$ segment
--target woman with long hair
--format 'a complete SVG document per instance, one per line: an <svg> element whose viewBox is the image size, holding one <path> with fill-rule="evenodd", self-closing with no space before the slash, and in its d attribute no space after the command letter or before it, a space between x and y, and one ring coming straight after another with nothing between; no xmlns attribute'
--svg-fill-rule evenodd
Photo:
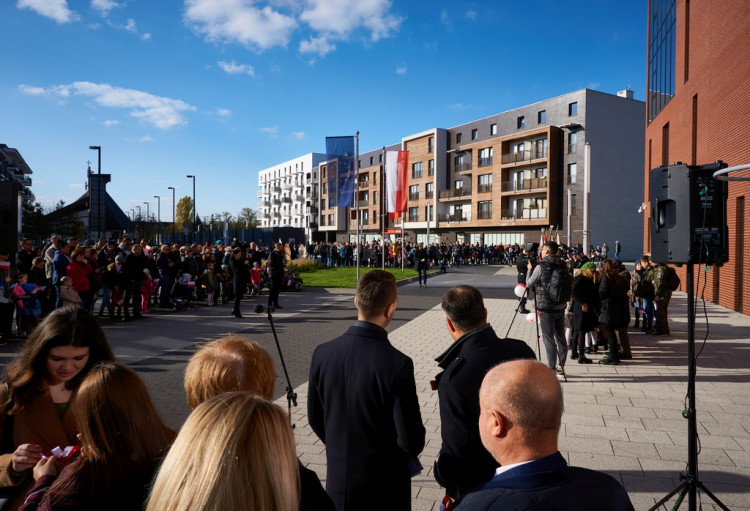
<svg viewBox="0 0 750 511"><path fill-rule="evenodd" d="M189 416L157 474L148 502L147 511L252 510L295 511L299 510L300 488L298 464L293 433L285 413L280 407L252 393L240 391L220 394L200 404Z"/></svg>
<svg viewBox="0 0 750 511"><path fill-rule="evenodd" d="M573 307L574 319L573 317L572 359L577 360L579 364L588 364L593 362L586 357L584 348L586 335L590 332L595 331L599 323L596 312L599 299L596 285L594 281L596 264L592 262L588 262L582 265L580 272L575 278L572 287Z"/></svg>
<svg viewBox="0 0 750 511"><path fill-rule="evenodd" d="M69 405L74 404L80 384L92 366L101 361L114 361L114 357L102 330L93 316L81 308L65 307L51 312L31 333L18 354L7 366L4 385L0 383L0 402L3 408L0 414L0 430L2 450L0 457L0 487L28 486L28 471L42 458L41 450L78 444L76 434L78 430L76 411ZM23 496L16 500L23 501Z"/></svg>
<svg viewBox="0 0 750 511"><path fill-rule="evenodd" d="M599 320L604 326L608 339L609 351L607 355L599 361L600 364L611 365L620 364L620 354L617 333L618 329L626 328L630 322L629 299L628 295L629 283L620 275L620 271L611 259L603 260L601 267L602 275L599 285L599 296L602 301L602 305Z"/></svg>
<svg viewBox="0 0 750 511"><path fill-rule="evenodd" d="M134 510L142 509L148 493L148 486L160 461L166 454L176 434L162 422L143 382L134 371L118 363L103 363L94 367L81 384L72 408L78 419L82 449L78 458L63 469L58 476L54 457L40 460L34 469L34 476L37 481L21 510L87 509Z"/></svg>

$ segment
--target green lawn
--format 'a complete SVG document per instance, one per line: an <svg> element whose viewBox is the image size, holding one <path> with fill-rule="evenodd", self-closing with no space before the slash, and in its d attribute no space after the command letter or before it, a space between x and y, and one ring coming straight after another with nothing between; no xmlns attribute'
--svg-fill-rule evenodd
<svg viewBox="0 0 750 511"><path fill-rule="evenodd" d="M324 267L313 271L301 271L300 276L303 280L305 287L345 288L356 289L357 277L357 271L356 267L351 267L329 268ZM408 278L417 276L416 270L407 268L403 271L399 268L386 268L385 271L393 274L397 281ZM381 269L375 268L360 267L360 275L374 269Z"/></svg>

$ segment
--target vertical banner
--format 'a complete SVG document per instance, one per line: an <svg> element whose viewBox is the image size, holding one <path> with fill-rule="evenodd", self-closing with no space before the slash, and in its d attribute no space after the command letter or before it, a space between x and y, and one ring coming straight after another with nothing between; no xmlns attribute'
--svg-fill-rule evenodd
<svg viewBox="0 0 750 511"><path fill-rule="evenodd" d="M355 137L350 135L345 137L326 137L326 158L328 162L328 181L329 207L354 207L355 203L356 174L355 163Z"/></svg>
<svg viewBox="0 0 750 511"><path fill-rule="evenodd" d="M408 182L408 151L388 151L386 154L386 164L385 169L386 173L387 211L390 218L396 218L402 213L406 211Z"/></svg>

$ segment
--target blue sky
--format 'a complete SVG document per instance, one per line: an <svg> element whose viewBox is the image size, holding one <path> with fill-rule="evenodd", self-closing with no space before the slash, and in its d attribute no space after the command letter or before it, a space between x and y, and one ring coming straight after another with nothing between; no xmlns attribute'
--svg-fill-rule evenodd
<svg viewBox="0 0 750 511"><path fill-rule="evenodd" d="M196 174L197 211L200 216L257 207L257 171L310 152L325 152L325 136L360 133L361 153L399 141L401 137L435 127L447 128L582 88L614 93L630 85L639 101L645 99L646 1L552 0L443 2L434 0L7 0L0 3L4 28L0 142L18 149L34 172L32 190L40 203L49 207L61 198L70 203L83 193L88 159L96 172L96 153L87 147L102 145L102 172L113 174L108 190L125 212L148 201L156 212L156 195L161 195L162 220L171 220L171 192L166 187L177 186L177 198L192 194L192 182L184 176Z"/></svg>

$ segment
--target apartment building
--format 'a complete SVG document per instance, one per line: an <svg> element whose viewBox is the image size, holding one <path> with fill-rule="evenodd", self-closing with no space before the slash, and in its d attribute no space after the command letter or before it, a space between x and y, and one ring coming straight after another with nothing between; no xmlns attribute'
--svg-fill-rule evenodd
<svg viewBox="0 0 750 511"><path fill-rule="evenodd" d="M309 202L313 196L318 196L318 165L325 160L325 154L309 153L304 155L268 168L259 172L259 190L257 195L260 200L259 206L260 220L262 228L283 226L300 227L306 229L306 233L309 237L316 226L310 226L310 218L318 214L316 210L308 211Z"/></svg>
<svg viewBox="0 0 750 511"><path fill-rule="evenodd" d="M356 203L354 208L329 208L325 156L320 159L310 178L310 192L307 196L308 218L306 224L313 240L354 241L359 230L361 239L400 238L402 233L412 241L503 244L539 241L542 229L557 228L561 241L568 244L583 243L586 228L589 244L594 246L621 241L624 258L636 259L641 254L643 225L638 210L643 200L643 163L645 102L634 100L632 91L627 90L617 95L584 89L450 128L434 128L401 137L400 142L359 154ZM384 151L402 150L409 151L408 204L403 218L391 219L384 214L383 191ZM274 193L283 198L281 191L263 187L278 177L288 162L261 172L262 197L269 202L263 206L264 225L284 225L273 222L284 218L283 202L272 204ZM590 194L588 211L584 206L586 175Z"/></svg>
<svg viewBox="0 0 750 511"><path fill-rule="evenodd" d="M750 123L750 40L747 36L750 25L750 3L745 0L726 0L718 4L701 2L650 0L648 12L648 103L644 173L646 184L644 197L649 197L649 172L653 168L680 161L689 165L700 165L722 160L731 167L750 163L750 139L747 135L747 127ZM746 197L750 196L750 182L728 182L727 221L729 236L729 261L721 267L713 267L708 271L697 271L696 293L725 307L746 314L750 314L750 279L745 271L744 256L750 248L747 217ZM648 252L650 245L650 212L648 207L643 219L643 247ZM750 179L750 171L741 171L731 175ZM684 269L678 270L686 282Z"/></svg>

